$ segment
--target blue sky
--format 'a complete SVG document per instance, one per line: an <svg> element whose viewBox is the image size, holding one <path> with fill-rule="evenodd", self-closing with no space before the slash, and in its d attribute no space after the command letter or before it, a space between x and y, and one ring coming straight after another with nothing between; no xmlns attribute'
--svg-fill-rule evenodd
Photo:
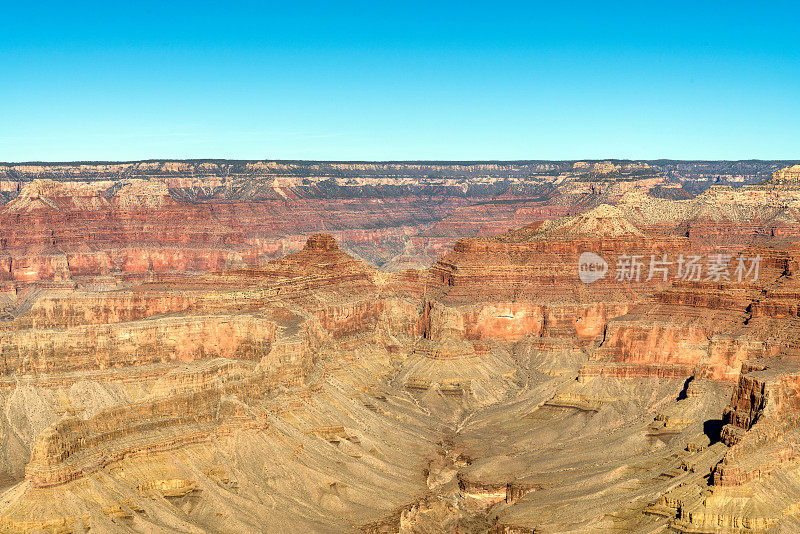
<svg viewBox="0 0 800 534"><path fill-rule="evenodd" d="M766 7L734 2L280 2L57 2L4 4L0 56L0 161L124 160L150 158L235 158L373 160L581 159L585 158L800 159L800 6L775 1Z"/></svg>

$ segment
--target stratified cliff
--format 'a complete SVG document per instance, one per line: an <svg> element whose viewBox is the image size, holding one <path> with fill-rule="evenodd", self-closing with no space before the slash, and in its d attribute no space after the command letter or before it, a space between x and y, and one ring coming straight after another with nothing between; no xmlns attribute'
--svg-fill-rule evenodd
<svg viewBox="0 0 800 534"><path fill-rule="evenodd" d="M396 163L210 161L156 161L117 163L47 164L6 164L0 166L0 223L0 281L29 281L80 282L100 276L116 283L161 276L167 272L203 272L238 266L258 267L270 259L299 250L307 236L320 230L333 234L346 249L374 264L393 270L428 265L460 237L494 234L533 222L574 214L604 202L617 202L625 193L648 192L662 198L687 198L711 184L759 182L778 166L774 161L751 164L720 162L626 162ZM3 284L8 292L14 285Z"/></svg>
<svg viewBox="0 0 800 534"><path fill-rule="evenodd" d="M3 230L0 395L0 529L10 532L493 532L790 532L799 524L800 312L797 272L800 261L800 195L792 169L780 171L777 164L683 162L337 163L205 161L5 166L2 170L6 202L0 211ZM774 178L741 188L700 186L724 175L729 183L756 182L776 171ZM442 252L425 268L402 269Z"/></svg>

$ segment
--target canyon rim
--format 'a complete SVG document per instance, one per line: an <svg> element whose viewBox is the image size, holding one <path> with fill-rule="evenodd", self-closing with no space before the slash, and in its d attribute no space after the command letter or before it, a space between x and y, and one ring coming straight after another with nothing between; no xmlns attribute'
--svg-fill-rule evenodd
<svg viewBox="0 0 800 534"><path fill-rule="evenodd" d="M800 78L799 3L545 1L157 1L152 0L3 2L0 38L0 534L800 534Z"/></svg>
<svg viewBox="0 0 800 534"><path fill-rule="evenodd" d="M797 271L800 254L800 166L789 162L564 161L560 162L356 163L217 160L66 164L7 164L0 167L2 195L0 437L0 530L11 532L707 532L791 532L800 526L800 432L800 339Z"/></svg>

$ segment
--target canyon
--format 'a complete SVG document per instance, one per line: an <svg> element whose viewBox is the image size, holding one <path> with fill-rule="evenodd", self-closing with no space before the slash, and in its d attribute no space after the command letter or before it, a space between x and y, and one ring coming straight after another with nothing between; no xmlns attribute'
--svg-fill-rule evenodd
<svg viewBox="0 0 800 534"><path fill-rule="evenodd" d="M0 487L0 532L311 532L536 534L562 532L798 532L800 523L800 168L795 162L572 161L568 162L279 162L171 161L0 164Z"/></svg>

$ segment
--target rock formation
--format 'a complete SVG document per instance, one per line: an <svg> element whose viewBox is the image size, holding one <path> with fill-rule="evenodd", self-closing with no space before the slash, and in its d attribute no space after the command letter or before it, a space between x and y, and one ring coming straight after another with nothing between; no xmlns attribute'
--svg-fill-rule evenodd
<svg viewBox="0 0 800 534"><path fill-rule="evenodd" d="M208 161L3 166L0 171L2 239L0 313L0 482L0 529L10 532L576 532L794 532L800 524L800 286L800 221L795 167L779 171L778 164L647 162L547 162L436 164L257 162ZM739 188L697 185L725 175L730 183L767 181Z"/></svg>

